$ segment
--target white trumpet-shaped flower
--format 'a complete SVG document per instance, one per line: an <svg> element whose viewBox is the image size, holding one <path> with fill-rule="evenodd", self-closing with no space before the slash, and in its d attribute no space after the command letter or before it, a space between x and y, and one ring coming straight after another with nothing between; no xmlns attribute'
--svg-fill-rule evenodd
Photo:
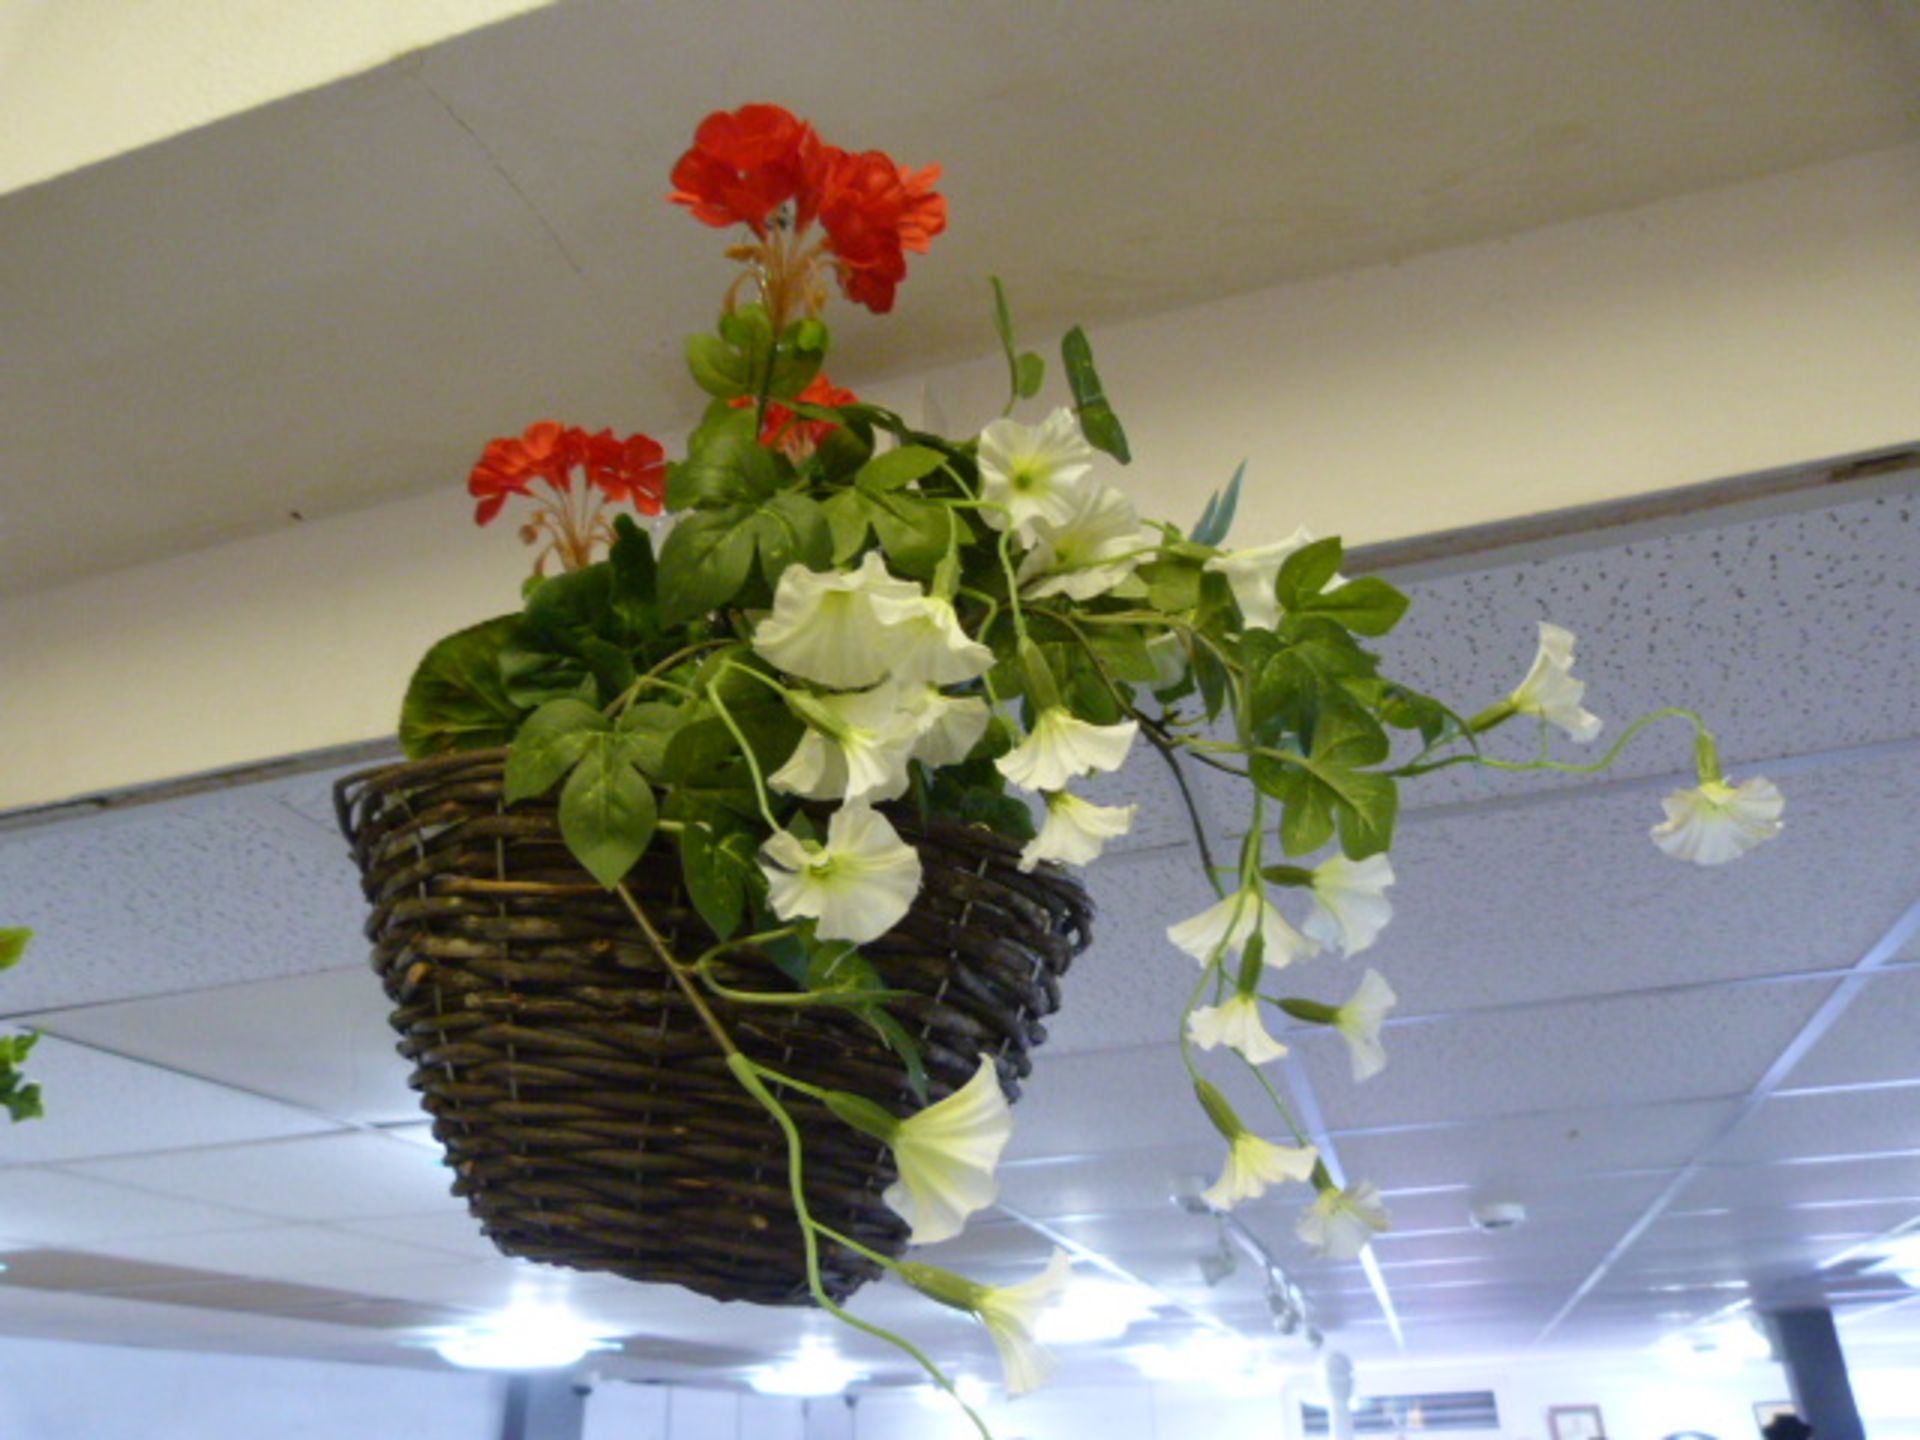
<svg viewBox="0 0 1920 1440"><path fill-rule="evenodd" d="M1067 520L1058 524L1043 518L1034 522L1035 544L1022 560L1016 576L1024 594L1035 599L1060 593L1082 601L1103 594L1129 577L1144 557L1144 551L1155 543L1155 536L1142 530L1134 504L1113 486L1090 485L1082 489Z"/></svg>
<svg viewBox="0 0 1920 1440"><path fill-rule="evenodd" d="M956 764L966 759L984 734L991 718L991 710L982 698L948 695L932 684L911 684L902 688L902 706L910 713L917 733L911 749L911 757L934 767Z"/></svg>
<svg viewBox="0 0 1920 1440"><path fill-rule="evenodd" d="M1044 708L1027 737L1014 749L996 760L995 765L1008 780L1029 790L1052 791L1063 789L1071 778L1121 768L1139 727L1135 720L1100 726L1077 718L1061 705Z"/></svg>
<svg viewBox="0 0 1920 1440"><path fill-rule="evenodd" d="M795 697L791 702L809 724L789 759L768 778L774 789L808 798L853 802L894 799L905 793L909 783L908 763L923 738L922 711L915 698L892 681L865 691Z"/></svg>
<svg viewBox="0 0 1920 1440"><path fill-rule="evenodd" d="M1085 800L1064 789L1046 793L1047 817L1038 835L1023 848L1019 861L1021 871L1030 871L1044 861L1086 866L1099 857L1108 841L1129 832L1138 806L1103 806Z"/></svg>
<svg viewBox="0 0 1920 1440"><path fill-rule="evenodd" d="M1391 917L1391 905L1383 893L1395 880L1389 859L1382 853L1357 862L1337 854L1313 868L1311 886L1314 909L1301 927L1307 936L1350 957L1370 947Z"/></svg>
<svg viewBox="0 0 1920 1440"><path fill-rule="evenodd" d="M1517 713L1537 715L1566 732L1574 741L1594 740L1603 727L1602 719L1581 707L1586 683L1571 676L1576 638L1570 630L1543 621L1539 625L1539 647L1530 671L1507 701Z"/></svg>
<svg viewBox="0 0 1920 1440"><path fill-rule="evenodd" d="M1063 526L1071 521L1081 490L1086 487L1094 456L1071 410L1056 409L1040 426L1030 426L1008 419L994 420L980 434L977 456L982 498L989 506L982 513L993 529L1013 528L1023 541L1032 542L1037 521Z"/></svg>
<svg viewBox="0 0 1920 1440"><path fill-rule="evenodd" d="M1273 630L1279 625L1280 607L1277 592L1277 575L1287 559L1316 538L1302 525L1286 539L1272 544L1227 552L1208 560L1203 569L1225 575L1246 627ZM1329 583L1329 589L1342 582L1336 575Z"/></svg>
<svg viewBox="0 0 1920 1440"><path fill-rule="evenodd" d="M910 1224L910 1244L930 1244L957 1236L972 1213L993 1203L999 1191L993 1171L1012 1133L1011 1115L993 1060L983 1055L975 1074L960 1090L900 1121L890 1141L900 1178L883 1192L884 1202Z"/></svg>
<svg viewBox="0 0 1920 1440"><path fill-rule="evenodd" d="M1267 897L1264 886L1256 884L1233 892L1203 911L1167 929L1168 940L1206 966L1216 954L1239 956L1255 933L1263 935L1265 963L1276 970L1317 953L1318 945L1293 927Z"/></svg>
<svg viewBox="0 0 1920 1440"><path fill-rule="evenodd" d="M1354 1082L1365 1081L1386 1068L1386 1054L1379 1037L1386 1015L1397 1004L1397 997L1388 982L1370 967L1364 973L1352 997L1335 1011L1333 1024L1348 1045Z"/></svg>
<svg viewBox="0 0 1920 1440"><path fill-rule="evenodd" d="M1272 1185L1293 1181L1306 1181L1312 1174L1318 1159L1317 1152L1312 1146L1290 1147L1274 1144L1243 1128L1230 1140L1227 1159L1219 1179L1202 1192L1202 1198L1215 1210L1228 1210L1241 1201L1258 1198Z"/></svg>
<svg viewBox="0 0 1920 1440"><path fill-rule="evenodd" d="M974 1312L986 1327L1000 1359L1009 1397L1026 1395L1044 1385L1055 1369L1055 1359L1034 1337L1041 1315L1062 1295L1070 1277L1071 1261L1064 1250L1056 1248L1041 1275L1008 1287L985 1287L974 1303Z"/></svg>
<svg viewBox="0 0 1920 1440"><path fill-rule="evenodd" d="M1062 1294L1070 1278L1071 1262L1065 1251L1056 1247L1044 1271L1033 1279L1005 1287L980 1285L952 1272L919 1262L904 1262L897 1267L901 1277L924 1294L952 1308L972 1314L985 1325L999 1355L1009 1397L1019 1397L1044 1385L1056 1366L1053 1356L1037 1342L1036 1333L1042 1313Z"/></svg>
<svg viewBox="0 0 1920 1440"><path fill-rule="evenodd" d="M865 943L885 934L905 915L919 891L923 871L918 853L903 842L888 820L865 806L847 805L829 819L826 844L802 839L785 830L775 832L762 846L760 866L769 883L769 903L780 919L812 918L819 938Z"/></svg>
<svg viewBox="0 0 1920 1440"><path fill-rule="evenodd" d="M922 599L919 585L892 577L877 550L868 552L856 570L819 572L794 564L781 573L771 613L756 626L751 642L756 652L789 674L834 689L850 689L871 686L893 672L916 646L917 636L897 623L897 613L883 611L883 603Z"/></svg>
<svg viewBox="0 0 1920 1440"><path fill-rule="evenodd" d="M1240 990L1219 1005L1195 1009L1188 1018L1188 1031L1194 1043L1206 1051L1223 1044L1241 1055L1252 1064L1259 1065L1284 1056L1288 1048L1267 1031L1260 1011L1258 996Z"/></svg>
<svg viewBox="0 0 1920 1440"><path fill-rule="evenodd" d="M1651 839L1668 855L1705 866L1729 862L1782 831L1785 798L1771 781L1757 777L1734 787L1723 779L1708 780L1691 789L1675 791L1662 800L1667 819L1650 830Z"/></svg>
<svg viewBox="0 0 1920 1440"><path fill-rule="evenodd" d="M875 596L872 610L888 627L889 654L896 656L887 672L891 678L909 684L920 682L942 685L959 684L979 678L995 665L993 651L967 634L951 602L943 597L922 595L916 591L911 597Z"/></svg>
<svg viewBox="0 0 1920 1440"><path fill-rule="evenodd" d="M1376 1235L1390 1228L1390 1220L1377 1187L1369 1182L1360 1182L1342 1189L1324 1188L1297 1222L1295 1233L1321 1256L1342 1261L1357 1259Z"/></svg>

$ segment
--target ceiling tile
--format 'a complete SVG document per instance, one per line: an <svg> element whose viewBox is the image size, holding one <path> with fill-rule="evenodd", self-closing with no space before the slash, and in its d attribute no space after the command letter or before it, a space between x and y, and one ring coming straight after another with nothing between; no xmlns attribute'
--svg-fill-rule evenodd
<svg viewBox="0 0 1920 1440"><path fill-rule="evenodd" d="M364 960L359 885L344 846L280 804L242 791L229 791L0 835L0 893L8 897L9 919L38 931L32 956L0 984L0 1012L13 1014L182 991L273 976L342 968Z"/></svg>
<svg viewBox="0 0 1920 1440"><path fill-rule="evenodd" d="M50 1034L35 1047L30 1073L46 1092L47 1119L0 1132L0 1166L185 1148L319 1132L331 1128L329 1122L301 1111L149 1065L64 1042Z"/></svg>
<svg viewBox="0 0 1920 1440"><path fill-rule="evenodd" d="M1668 1171L1686 1164L1734 1117L1738 1104L1730 1099L1615 1107L1599 1106L1442 1125L1438 1128L1335 1134L1336 1148L1347 1171L1395 1187L1458 1184L1516 1193L1522 1200L1576 1176L1594 1176L1616 1171ZM1630 1187L1648 1184L1644 1178L1633 1178Z"/></svg>
<svg viewBox="0 0 1920 1440"><path fill-rule="evenodd" d="M120 1238L235 1232L264 1226L269 1222L257 1212L153 1194L50 1170L16 1169L0 1172L0 1226L10 1243L81 1248Z"/></svg>
<svg viewBox="0 0 1920 1440"><path fill-rule="evenodd" d="M452 1175L433 1151L376 1135L352 1134L148 1157L90 1162L69 1167L76 1173L190 1199L239 1206L296 1221L322 1221L457 1211L463 1204L448 1193Z"/></svg>
<svg viewBox="0 0 1920 1440"><path fill-rule="evenodd" d="M1832 990L1831 981L1661 995L1627 996L1504 1012L1485 1012L1389 1028L1385 1036L1389 1067L1364 1085L1352 1085L1344 1049L1327 1032L1306 1036L1299 1048L1328 1119L1335 1128L1427 1120L1454 1120L1551 1109L1592 1108L1742 1095L1756 1082Z"/></svg>
<svg viewBox="0 0 1920 1440"><path fill-rule="evenodd" d="M1912 1088L1865 1089L1770 1097L1743 1125L1712 1152L1715 1163L1751 1163L1806 1157L1871 1153L1899 1149L1920 1150L1920 1091ZM1853 1006L1874 1005L1872 987Z"/></svg>
<svg viewBox="0 0 1920 1440"><path fill-rule="evenodd" d="M417 1096L407 1083L411 1067L396 1052L387 1017L391 1007L376 977L363 965L347 969L226 986L217 989L62 1011L37 1022L52 1034L70 1037L305 1107L325 1115L362 1123L418 1120L421 1114ZM297 1024L301 1043L290 1045L288 1030Z"/></svg>
<svg viewBox="0 0 1920 1440"><path fill-rule="evenodd" d="M1787 1083L1794 1087L1859 1084L1887 1080L1920 1079L1920 971L1908 971L1874 978L1813 1050L1792 1070Z"/></svg>
<svg viewBox="0 0 1920 1440"><path fill-rule="evenodd" d="M384 1240L344 1233L317 1226L276 1226L230 1234L150 1237L115 1237L98 1243L95 1248L104 1253L166 1265L213 1272L218 1275L291 1282L342 1289L341 1276L376 1266L398 1269L418 1269L437 1264L460 1266L458 1258Z"/></svg>
<svg viewBox="0 0 1920 1440"><path fill-rule="evenodd" d="M1867 1156L1823 1163L1780 1164L1764 1166L1706 1166L1693 1178L1674 1201L1677 1209L1741 1208L1758 1200L1763 1206L1794 1205L1834 1201L1900 1200L1920 1197L1920 1151L1879 1157Z"/></svg>

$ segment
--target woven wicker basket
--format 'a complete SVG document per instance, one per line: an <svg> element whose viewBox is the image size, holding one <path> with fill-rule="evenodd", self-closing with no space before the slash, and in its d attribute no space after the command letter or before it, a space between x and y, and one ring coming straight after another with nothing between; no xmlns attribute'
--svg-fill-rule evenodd
<svg viewBox="0 0 1920 1440"><path fill-rule="evenodd" d="M372 964L396 1006L391 1019L456 1177L454 1188L502 1251L550 1263L681 1285L714 1298L797 1304L808 1299L801 1242L789 1201L785 1144L773 1122L735 1083L706 1031L616 899L589 878L562 846L552 803L501 803L504 751L480 751L391 766L343 778L335 802L371 904ZM924 887L912 911L886 938L865 948L889 987L914 993L893 1008L921 1041L934 1098L953 1092L990 1053L1013 1094L1059 1000L1059 978L1087 941L1091 907L1082 887L1060 873L1019 873L1016 846L982 829L902 810L892 820L923 857ZM901 1112L910 1107L899 1062L867 1025L839 1011L714 1004L744 1052L801 1080L864 1095ZM800 1095L783 1096L806 1138L808 1201L820 1221L887 1254L902 1249L906 1229L879 1198L894 1177L887 1151ZM680 886L678 855L669 847L645 855L627 882L676 953L691 957L713 942ZM830 1246L822 1252L825 1288L842 1298L878 1271L871 1262ZM724 981L736 989L787 990L792 984L768 961L746 956Z"/></svg>

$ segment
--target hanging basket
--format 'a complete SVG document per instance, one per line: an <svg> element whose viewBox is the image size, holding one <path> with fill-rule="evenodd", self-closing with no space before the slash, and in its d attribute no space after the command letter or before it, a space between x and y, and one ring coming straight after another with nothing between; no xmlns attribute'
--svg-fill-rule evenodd
<svg viewBox="0 0 1920 1440"><path fill-rule="evenodd" d="M461 753L359 773L336 784L335 804L371 904L372 963L395 1006L391 1020L455 1177L454 1188L503 1252L549 1263L680 1285L714 1298L801 1304L809 1299L802 1243L789 1196L786 1142L769 1115L738 1086L705 1028L617 898L591 879L562 845L552 802L501 803L505 750ZM1058 871L1019 872L1017 845L981 828L901 807L889 817L922 858L924 883L911 912L885 938L862 948L889 988L912 993L890 1007L921 1043L933 1099L961 1087L988 1053L1013 1095L1059 1001L1059 979L1087 941L1092 906L1080 885ZM713 1007L748 1056L813 1085L855 1092L903 1114L913 1107L899 1059L867 1024L837 1009L735 1005L715 998ZM898 1254L907 1228L879 1198L894 1176L888 1151L802 1095L782 1095L805 1138L807 1198L817 1220L882 1252ZM683 889L677 852L657 845L634 868L626 882L676 955L689 959L714 943ZM840 1299L879 1272L874 1263L829 1245L821 1251L825 1289ZM780 992L794 987L770 959L747 952L730 958L730 988Z"/></svg>

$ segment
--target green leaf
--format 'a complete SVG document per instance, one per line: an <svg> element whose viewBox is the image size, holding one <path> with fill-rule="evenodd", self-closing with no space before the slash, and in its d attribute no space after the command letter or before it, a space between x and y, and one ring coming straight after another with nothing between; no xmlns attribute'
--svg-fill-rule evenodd
<svg viewBox="0 0 1920 1440"><path fill-rule="evenodd" d="M521 624L521 616L508 614L465 629L438 641L425 655L410 681L401 709L400 736L407 757L415 760L446 752L492 748L508 743L526 711L508 696L500 670L500 652Z"/></svg>
<svg viewBox="0 0 1920 1440"><path fill-rule="evenodd" d="M870 527L868 504L865 497L856 490L849 489L836 492L821 505L828 523L833 541L833 564L838 565L847 563L860 553L865 546Z"/></svg>
<svg viewBox="0 0 1920 1440"><path fill-rule="evenodd" d="M744 505L723 509L701 510L682 517L668 535L659 560L659 578L664 616L670 622L685 622L730 602L746 583L756 551L755 523L758 512Z"/></svg>
<svg viewBox="0 0 1920 1440"><path fill-rule="evenodd" d="M940 451L920 445L903 445L876 456L862 467L855 477L855 483L864 490L882 492L896 490L937 470L946 463L946 458Z"/></svg>
<svg viewBox="0 0 1920 1440"><path fill-rule="evenodd" d="M1197 543L1216 547L1223 544L1234 520L1246 463L1244 459L1236 469L1226 490L1210 496L1201 516L1190 538Z"/></svg>
<svg viewBox="0 0 1920 1440"><path fill-rule="evenodd" d="M27 928L0 928L0 972L9 969L20 961L34 932Z"/></svg>
<svg viewBox="0 0 1920 1440"><path fill-rule="evenodd" d="M702 333L688 336L686 342L686 358L692 378L706 392L722 400L753 395L757 381L748 358L718 335Z"/></svg>
<svg viewBox="0 0 1920 1440"><path fill-rule="evenodd" d="M701 819L684 821L679 837L683 876L690 899L717 939L728 939L741 927L750 891L762 878L755 862L759 838L733 814L720 806L701 806Z"/></svg>
<svg viewBox="0 0 1920 1440"><path fill-rule="evenodd" d="M1090 444L1124 464L1130 461L1130 452L1123 428L1104 395L1092 355L1090 343L1081 327L1075 326L1064 338L1062 344L1063 361L1083 433Z"/></svg>
<svg viewBox="0 0 1920 1440"><path fill-rule="evenodd" d="M504 772L503 799L510 804L544 794L574 767L598 733L609 731L612 726L600 709L576 699L560 699L546 704L529 717L513 740Z"/></svg>
<svg viewBox="0 0 1920 1440"><path fill-rule="evenodd" d="M563 788L558 811L561 834L573 856L603 885L611 889L623 878L650 843L657 824L657 805L652 788L623 754L613 734L594 735Z"/></svg>
<svg viewBox="0 0 1920 1440"><path fill-rule="evenodd" d="M1039 393L1044 383L1045 363L1041 355L1028 350L1017 357L1014 373L1014 392L1019 399L1031 399Z"/></svg>
<svg viewBox="0 0 1920 1440"><path fill-rule="evenodd" d="M622 740L623 751L638 768L648 775L663 779L666 753L672 737L696 707L658 702L643 702L632 705L618 717L615 728Z"/></svg>
<svg viewBox="0 0 1920 1440"><path fill-rule="evenodd" d="M1409 607L1408 597L1389 583L1376 577L1367 576L1348 581L1335 589L1306 598L1299 607L1302 612L1331 619L1356 633L1369 636L1383 636L1395 627Z"/></svg>
<svg viewBox="0 0 1920 1440"><path fill-rule="evenodd" d="M768 397L778 400L787 400L798 396L819 374L829 349L830 339L827 327L816 318L805 318L788 327L776 345L768 386Z"/></svg>
<svg viewBox="0 0 1920 1440"><path fill-rule="evenodd" d="M10 1076L0 1087L0 1104L5 1106L14 1124L25 1120L45 1117L41 1088L38 1084L28 1084L16 1087Z"/></svg>
<svg viewBox="0 0 1920 1440"><path fill-rule="evenodd" d="M760 445L754 410L716 406L689 439L688 459L670 468L666 498L669 509L728 507L761 502L774 493L782 478L780 463L773 452Z"/></svg>
<svg viewBox="0 0 1920 1440"><path fill-rule="evenodd" d="M1141 567L1137 573L1148 586L1149 604L1164 615L1178 615L1194 610L1200 604L1202 571L1201 560L1186 556L1164 556Z"/></svg>
<svg viewBox="0 0 1920 1440"><path fill-rule="evenodd" d="M859 1009L857 1013L877 1032L902 1063L910 1091L922 1107L929 1103L930 1093L923 1052L916 1038L892 1013L876 1003Z"/></svg>
<svg viewBox="0 0 1920 1440"><path fill-rule="evenodd" d="M777 585L782 572L790 565L797 563L815 570L825 570L832 562L834 547L831 527L820 503L792 491L774 496L757 510L753 520L753 533L762 574L770 588Z"/></svg>
<svg viewBox="0 0 1920 1440"><path fill-rule="evenodd" d="M1278 573L1277 590L1281 605L1289 611L1303 611L1337 573L1343 554L1343 544L1337 536L1307 543L1287 557Z"/></svg>
<svg viewBox="0 0 1920 1440"><path fill-rule="evenodd" d="M951 535L958 530L958 543L964 545L972 536L971 526L947 503L909 494L895 493L867 496L869 520L895 572L921 579L929 578L947 552Z"/></svg>

